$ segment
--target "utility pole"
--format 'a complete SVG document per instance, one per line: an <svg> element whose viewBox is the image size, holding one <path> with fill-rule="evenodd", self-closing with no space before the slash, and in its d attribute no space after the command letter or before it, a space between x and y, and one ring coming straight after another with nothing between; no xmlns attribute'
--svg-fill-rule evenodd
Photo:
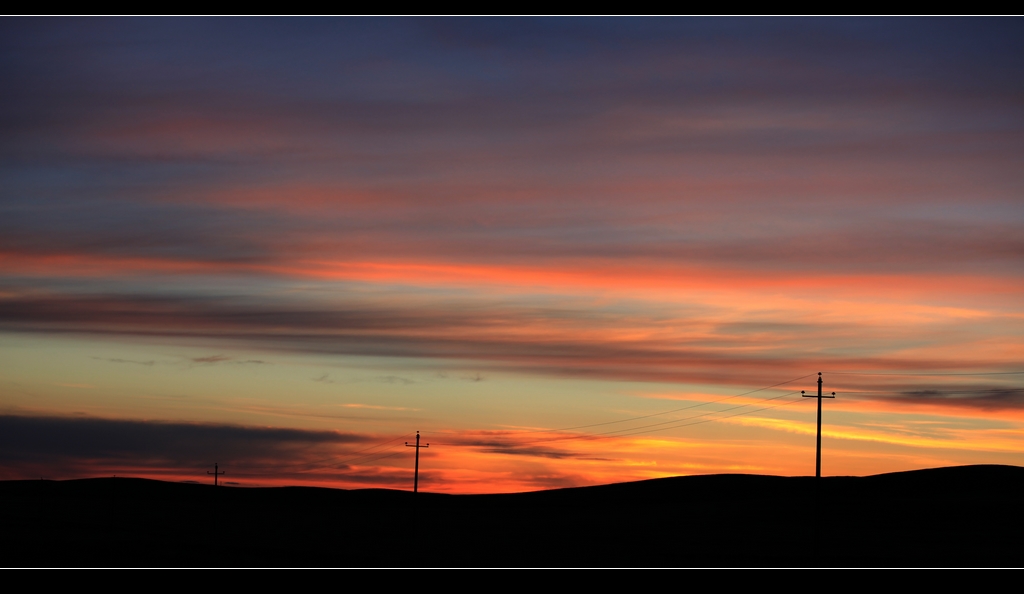
<svg viewBox="0 0 1024 594"><path fill-rule="evenodd" d="M835 391L828 395L823 395L822 388L823 380L819 371L817 382L817 429L816 452L816 479L814 482L815 519L814 524L814 553L816 558L820 558L821 550L821 528L820 524L821 510L820 502L821 498L820 480L821 474L821 429L822 407L822 398L835 398ZM802 389L801 393L803 397L816 397L806 394Z"/></svg>
<svg viewBox="0 0 1024 594"><path fill-rule="evenodd" d="M414 493L418 493L418 478L419 456L419 450L422 448L428 448L430 444L420 445L420 434L418 430L416 433L416 441L415 445L410 445L409 442L405 442L406 447L412 447L416 448L415 453L414 489Z"/></svg>
<svg viewBox="0 0 1024 594"><path fill-rule="evenodd" d="M208 471L207 472L208 475L213 475L214 477L215 482L215 486L218 486L218 476L226 473L222 471L218 471L218 465L219 464L215 463L215 471L212 472Z"/></svg>
<svg viewBox="0 0 1024 594"><path fill-rule="evenodd" d="M831 395L822 395L822 381L821 372L819 372L817 382L817 431L816 454L816 478L820 478L821 474L821 437L822 415L822 398L835 398L835 392L832 392ZM803 397L815 397L807 394L802 389L801 393Z"/></svg>

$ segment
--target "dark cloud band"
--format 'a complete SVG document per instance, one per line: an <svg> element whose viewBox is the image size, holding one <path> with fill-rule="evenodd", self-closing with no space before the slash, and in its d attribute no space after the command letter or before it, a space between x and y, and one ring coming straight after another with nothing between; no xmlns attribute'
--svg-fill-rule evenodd
<svg viewBox="0 0 1024 594"><path fill-rule="evenodd" d="M78 475L81 471L118 474L118 469L147 468L166 471L197 472L216 462L253 473L269 468L286 471L306 465L309 461L333 454L335 459L344 459L345 452L374 440L374 436L338 432L209 424L122 420L94 418L8 416L0 416L0 463L11 479L19 472L54 477Z"/></svg>

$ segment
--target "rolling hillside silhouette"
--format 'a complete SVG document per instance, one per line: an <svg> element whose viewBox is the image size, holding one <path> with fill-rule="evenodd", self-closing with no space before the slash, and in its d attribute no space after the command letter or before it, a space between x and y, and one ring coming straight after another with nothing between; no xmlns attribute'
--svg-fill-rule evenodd
<svg viewBox="0 0 1024 594"><path fill-rule="evenodd" d="M863 477L810 478L749 475L705 475L505 495L447 495L386 490L344 490L298 487L248 489L125 478L0 482L3 503L4 565L19 566L838 566L1024 566L1024 509L1020 504L1024 467L983 465L914 471Z"/></svg>

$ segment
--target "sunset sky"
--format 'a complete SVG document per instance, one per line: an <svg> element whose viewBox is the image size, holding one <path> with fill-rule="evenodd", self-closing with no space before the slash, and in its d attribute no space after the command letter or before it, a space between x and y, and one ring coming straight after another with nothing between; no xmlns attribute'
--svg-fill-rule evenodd
<svg viewBox="0 0 1024 594"><path fill-rule="evenodd" d="M824 401L823 475L858 475L962 464L1024 464L1024 20L968 18L411 18L2 18L0 22L0 479L132 476L206 482L216 461L230 484L411 488L415 431L423 435L420 488L449 493L509 492L710 473L814 474L815 399L817 372L837 399Z"/></svg>

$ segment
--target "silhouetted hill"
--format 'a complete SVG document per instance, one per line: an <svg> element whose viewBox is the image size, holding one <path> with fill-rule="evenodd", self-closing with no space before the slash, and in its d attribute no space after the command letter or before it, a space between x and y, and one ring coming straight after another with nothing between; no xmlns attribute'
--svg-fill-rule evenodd
<svg viewBox="0 0 1024 594"><path fill-rule="evenodd" d="M301 487L247 489L124 478L0 482L3 505L4 565L23 566L508 566L876 566L1024 566L1024 509L1019 502L1024 485L1024 468L1008 466L964 466L859 477L792 477L745 475L705 475L507 495L447 495L385 490L342 490Z"/></svg>

